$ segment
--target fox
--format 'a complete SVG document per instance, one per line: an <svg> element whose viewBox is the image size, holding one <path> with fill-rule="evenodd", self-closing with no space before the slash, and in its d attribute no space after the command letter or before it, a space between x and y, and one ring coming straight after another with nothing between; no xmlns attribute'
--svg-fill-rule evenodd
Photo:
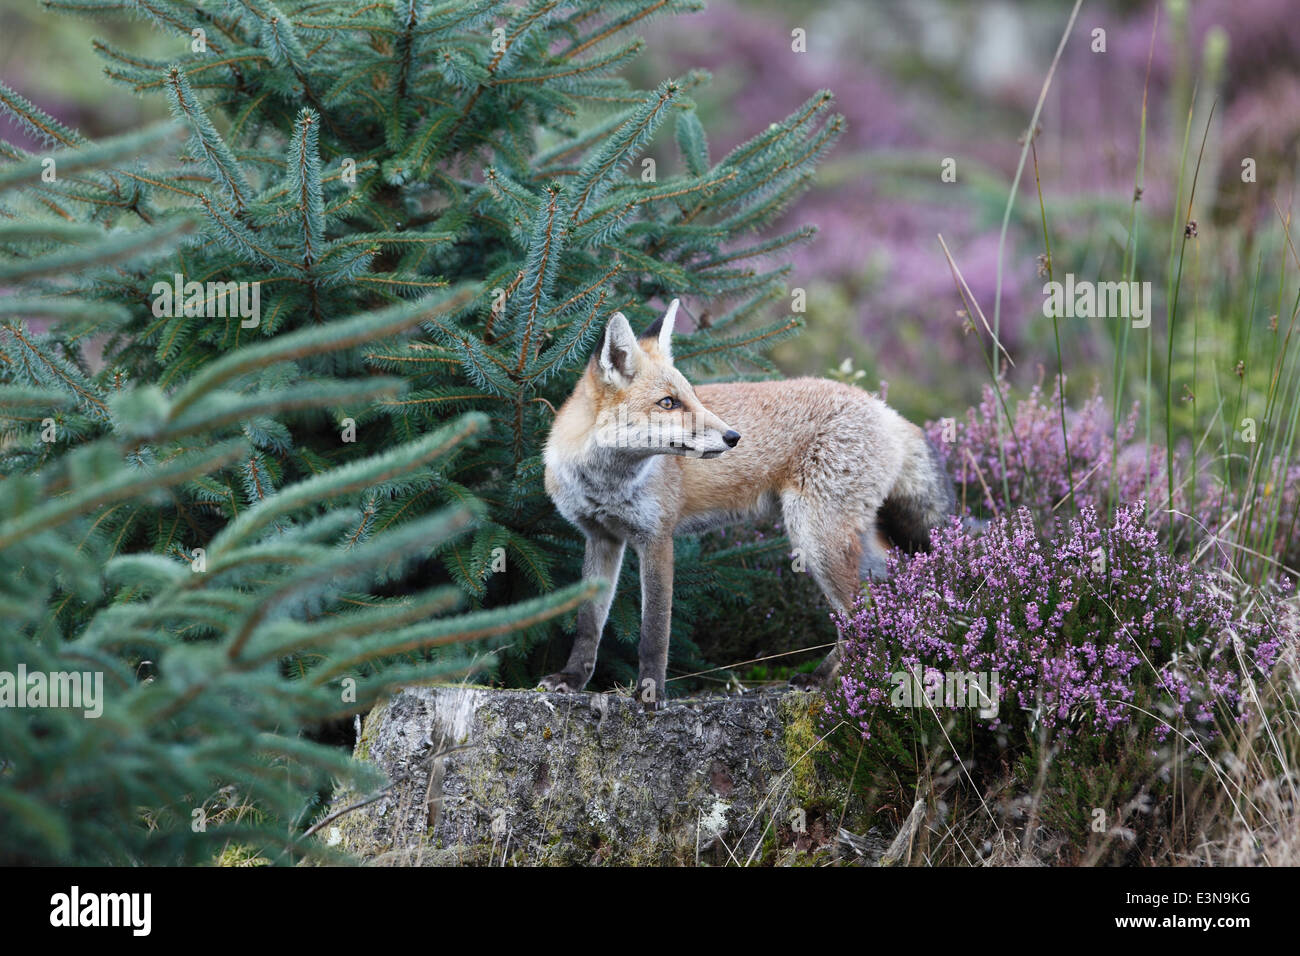
<svg viewBox="0 0 1300 956"><path fill-rule="evenodd" d="M780 517L793 547L835 613L849 613L865 581L884 579L888 549L928 550L930 532L956 511L955 489L938 453L923 431L875 396L841 381L809 378L693 385L673 364L672 339L680 300L674 298L664 314L639 337L622 312L614 313L573 392L556 413L544 449L544 486L560 515L584 534L583 577L606 579L610 587L578 609L575 640L563 670L540 679L542 690L579 693L590 680L627 545L637 550L640 565L641 613L637 688L643 705L652 710L665 704L676 536L697 534L738 522ZM795 686L832 685L838 673L843 636L811 675L796 675Z"/></svg>

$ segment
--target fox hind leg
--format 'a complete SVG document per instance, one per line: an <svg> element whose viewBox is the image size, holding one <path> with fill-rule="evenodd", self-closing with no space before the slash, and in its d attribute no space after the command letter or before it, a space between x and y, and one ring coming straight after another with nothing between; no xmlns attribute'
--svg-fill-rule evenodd
<svg viewBox="0 0 1300 956"><path fill-rule="evenodd" d="M871 569L872 576L884 574L884 553L873 534L853 527L846 527L841 507L816 504L803 496L791 493L783 496L783 512L787 532L794 547L833 609L840 614L848 614L857 598L864 569ZM822 686L834 680L839 670L840 644L837 640L837 644L812 674L796 674L790 681L794 687Z"/></svg>
<svg viewBox="0 0 1300 956"><path fill-rule="evenodd" d="M860 536L858 571L862 580L883 580L887 575L886 557L891 546L896 546L910 553L930 549L930 531L944 522L957 509L953 483L932 443L918 433L917 445L890 492L878 510L869 515L868 527ZM801 683L827 686L838 677L843 638L810 677L804 677ZM835 596L828 592L833 604L837 603Z"/></svg>
<svg viewBox="0 0 1300 956"><path fill-rule="evenodd" d="M883 580L887 575L887 554L893 542L879 529L878 521L874 521L868 531L861 535L861 557L859 561L858 570L860 580Z"/></svg>

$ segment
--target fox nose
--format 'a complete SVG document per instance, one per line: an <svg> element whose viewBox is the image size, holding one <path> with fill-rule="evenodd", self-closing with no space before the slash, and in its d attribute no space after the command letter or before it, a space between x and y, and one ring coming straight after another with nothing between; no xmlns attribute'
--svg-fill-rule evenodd
<svg viewBox="0 0 1300 956"><path fill-rule="evenodd" d="M734 448L740 439L740 434L733 430L729 430L724 433L722 437L727 446Z"/></svg>

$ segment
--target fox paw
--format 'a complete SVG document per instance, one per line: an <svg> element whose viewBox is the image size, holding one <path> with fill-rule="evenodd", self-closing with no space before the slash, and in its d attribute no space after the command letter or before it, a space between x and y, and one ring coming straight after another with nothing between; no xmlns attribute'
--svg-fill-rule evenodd
<svg viewBox="0 0 1300 956"><path fill-rule="evenodd" d="M788 683L792 689L831 692L838 682L840 670L838 663L828 668L821 666L811 673L797 673L791 676Z"/></svg>
<svg viewBox="0 0 1300 956"><path fill-rule="evenodd" d="M583 690L588 678L582 675L565 672L558 672L542 678L539 682L538 688L548 691L562 693L577 693Z"/></svg>

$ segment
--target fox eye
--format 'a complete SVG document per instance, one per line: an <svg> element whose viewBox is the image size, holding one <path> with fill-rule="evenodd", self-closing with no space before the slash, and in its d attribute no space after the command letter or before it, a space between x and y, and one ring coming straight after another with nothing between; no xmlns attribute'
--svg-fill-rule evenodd
<svg viewBox="0 0 1300 956"><path fill-rule="evenodd" d="M675 398L670 396L666 396L655 403L660 407L669 410L681 407L681 403Z"/></svg>

